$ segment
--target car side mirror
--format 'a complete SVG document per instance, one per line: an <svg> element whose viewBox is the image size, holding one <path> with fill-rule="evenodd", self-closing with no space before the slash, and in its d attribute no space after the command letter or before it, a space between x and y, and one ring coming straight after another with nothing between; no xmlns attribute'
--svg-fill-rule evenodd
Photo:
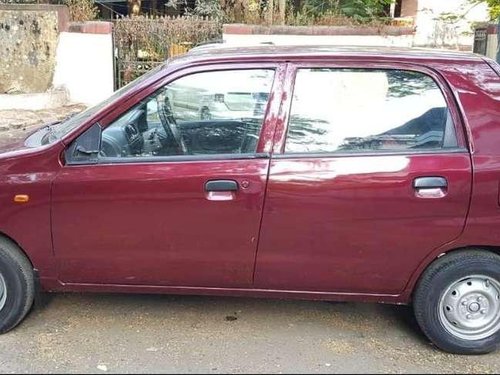
<svg viewBox="0 0 500 375"><path fill-rule="evenodd" d="M66 164L70 165L87 164L96 164L98 160L98 156L100 151L101 135L102 130L99 124L96 123L77 138L71 144L66 150L65 155Z"/></svg>

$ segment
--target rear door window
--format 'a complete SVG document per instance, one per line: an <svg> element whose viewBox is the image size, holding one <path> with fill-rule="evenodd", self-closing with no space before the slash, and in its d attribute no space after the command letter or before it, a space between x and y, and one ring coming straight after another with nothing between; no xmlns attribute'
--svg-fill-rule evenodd
<svg viewBox="0 0 500 375"><path fill-rule="evenodd" d="M446 101L441 90L433 78L421 72L383 69L339 69L305 68L297 71L289 121L285 153L342 153L427 151L457 148L457 141L453 121Z"/></svg>

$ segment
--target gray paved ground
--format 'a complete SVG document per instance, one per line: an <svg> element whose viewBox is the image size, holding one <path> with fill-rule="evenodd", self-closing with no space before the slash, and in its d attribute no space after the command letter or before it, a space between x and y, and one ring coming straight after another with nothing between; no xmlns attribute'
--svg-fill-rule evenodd
<svg viewBox="0 0 500 375"><path fill-rule="evenodd" d="M33 311L22 325L12 332L0 337L0 372L72 372L94 372L157 373L161 372L208 373L230 372L241 373L257 372L288 373L387 372L438 372L457 373L500 372L500 353L477 357L456 356L443 353L431 346L416 327L408 308L395 306L271 300L181 296L115 295L92 295L69 294L51 296L47 305ZM0 111L0 143L33 126L65 116L82 108L73 106L49 111Z"/></svg>
<svg viewBox="0 0 500 375"><path fill-rule="evenodd" d="M384 305L298 301L181 296L63 294L51 297L47 305L32 312L24 323L12 332L0 337L0 371L5 372L95 372L156 373L160 372L207 373L229 372L240 373L277 373L400 372L493 373L500 371L500 353L483 356L456 356L443 353L431 346L421 335L411 317L409 308Z"/></svg>
<svg viewBox="0 0 500 375"><path fill-rule="evenodd" d="M63 119L72 114L77 113L84 109L86 106L76 104L63 107L51 109L34 111L26 110L0 110L0 138L4 135L1 133L8 130L15 130L19 129L43 124L45 122L51 122Z"/></svg>
<svg viewBox="0 0 500 375"><path fill-rule="evenodd" d="M76 104L77 105L69 105L64 107L47 110L34 111L20 110L0 110L0 147L8 143L22 139L29 133L44 124L64 119L71 115L79 112L86 108L85 106Z"/></svg>

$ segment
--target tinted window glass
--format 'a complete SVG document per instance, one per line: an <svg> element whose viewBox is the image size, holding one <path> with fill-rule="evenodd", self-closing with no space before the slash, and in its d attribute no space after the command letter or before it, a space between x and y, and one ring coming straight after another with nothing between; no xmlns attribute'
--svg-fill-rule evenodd
<svg viewBox="0 0 500 375"><path fill-rule="evenodd" d="M357 152L423 150L430 150L457 146L452 121L443 94L433 79L423 73L397 70L331 69L298 69L289 122L289 127L286 144L286 153L319 152Z"/></svg>
<svg viewBox="0 0 500 375"><path fill-rule="evenodd" d="M255 153L275 72L267 69L250 70L219 71L198 73L183 77L169 84L144 100L115 121L103 131L100 158L113 157L141 157L187 155L230 154Z"/></svg>

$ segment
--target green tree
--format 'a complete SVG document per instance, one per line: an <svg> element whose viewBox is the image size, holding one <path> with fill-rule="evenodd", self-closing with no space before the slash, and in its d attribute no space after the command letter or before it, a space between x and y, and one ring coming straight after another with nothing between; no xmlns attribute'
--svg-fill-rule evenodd
<svg viewBox="0 0 500 375"><path fill-rule="evenodd" d="M309 15L316 16L327 14L341 14L360 21L364 21L387 15L386 12L390 4L395 0L304 0L302 3L302 11Z"/></svg>
<svg viewBox="0 0 500 375"><path fill-rule="evenodd" d="M490 12L490 16L494 19L498 19L498 41L497 54L496 59L499 64L500 62L500 0L476 0L474 1L480 3L484 2L488 4Z"/></svg>
<svg viewBox="0 0 500 375"><path fill-rule="evenodd" d="M490 12L492 19L499 19L500 17L500 0L476 0L476 2L483 2L488 4Z"/></svg>

